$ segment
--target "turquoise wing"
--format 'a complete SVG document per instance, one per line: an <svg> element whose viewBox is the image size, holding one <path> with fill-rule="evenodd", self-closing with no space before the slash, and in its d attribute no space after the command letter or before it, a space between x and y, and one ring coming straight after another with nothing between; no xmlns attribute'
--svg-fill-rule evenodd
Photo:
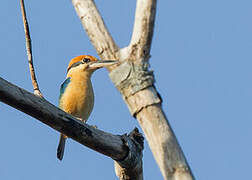
<svg viewBox="0 0 252 180"><path fill-rule="evenodd" d="M60 91L59 99L59 103L60 105L60 100L66 89L70 82L71 82L71 78L69 77L61 84Z"/></svg>

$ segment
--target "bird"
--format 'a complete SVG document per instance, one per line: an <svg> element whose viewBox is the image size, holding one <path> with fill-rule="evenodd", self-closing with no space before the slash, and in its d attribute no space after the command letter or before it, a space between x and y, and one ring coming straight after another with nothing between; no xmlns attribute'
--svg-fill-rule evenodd
<svg viewBox="0 0 252 180"><path fill-rule="evenodd" d="M94 94L91 79L93 72L99 68L106 67L116 64L119 61L113 60L99 60L93 56L89 55L81 55L74 58L69 62L67 70L67 75L65 80L62 84L60 88L59 103L59 108L68 113L72 115L83 122L87 121L93 109L94 103ZM67 136L61 133L59 142L57 150L57 157L60 161L63 159L65 144Z"/></svg>

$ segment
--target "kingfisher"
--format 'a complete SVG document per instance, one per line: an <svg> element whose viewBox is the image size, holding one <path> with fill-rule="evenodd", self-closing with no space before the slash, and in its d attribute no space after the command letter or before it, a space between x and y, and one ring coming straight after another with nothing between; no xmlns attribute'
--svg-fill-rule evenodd
<svg viewBox="0 0 252 180"><path fill-rule="evenodd" d="M94 94L92 85L91 80L92 73L96 70L103 67L107 67L115 64L119 61L111 60L99 60L93 56L87 55L81 55L72 59L69 63L67 70L67 76L65 80L60 87L59 106L62 110L72 115L83 122L87 121L92 111L94 104ZM57 150L57 159L62 160L64 154L65 144L67 136L61 133L59 143Z"/></svg>

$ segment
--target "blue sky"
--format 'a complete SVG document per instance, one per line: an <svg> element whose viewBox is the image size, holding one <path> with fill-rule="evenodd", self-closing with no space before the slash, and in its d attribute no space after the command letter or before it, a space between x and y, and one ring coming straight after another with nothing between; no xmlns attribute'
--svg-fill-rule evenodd
<svg viewBox="0 0 252 180"><path fill-rule="evenodd" d="M183 0L173 1L158 1L156 21L150 60L151 68L155 73L157 88L164 100L163 107L196 178L205 180L218 179L249 179L252 145L251 137L252 115L252 85L251 81L252 73L252 33L251 12L252 1L246 0L219 0L205 1L195 0L189 1ZM51 179L57 180L80 179L116 179L112 160L81 145L71 140L67 141L65 156L61 163L56 159L56 151L59 133L36 120L0 102L0 135L1 139L0 158L0 179L10 180ZM57 105L60 84L64 81L68 62L72 57L82 54L91 54L97 56L83 29L70 1L26 1L26 7L29 20L33 47L34 60L38 81L43 94L47 100ZM25 48L25 43L19 1L5 1L0 1L0 48L1 56L0 77L5 79L27 90L32 91ZM139 127L137 121L131 117L120 95L111 83L106 70L98 70L93 77L95 95L96 100L94 109L88 123L96 125L101 129L116 134L123 134L132 130L135 126ZM126 46L130 40L134 17L135 1L105 1L97 0L97 5L112 35L120 47ZM144 161L144 179L163 179L145 140Z"/></svg>

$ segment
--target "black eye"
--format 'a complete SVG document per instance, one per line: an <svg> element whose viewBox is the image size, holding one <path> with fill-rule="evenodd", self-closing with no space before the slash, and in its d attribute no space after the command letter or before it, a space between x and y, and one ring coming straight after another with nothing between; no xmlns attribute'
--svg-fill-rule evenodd
<svg viewBox="0 0 252 180"><path fill-rule="evenodd" d="M89 58L85 58L82 60L85 64L86 63L90 62L90 59Z"/></svg>

